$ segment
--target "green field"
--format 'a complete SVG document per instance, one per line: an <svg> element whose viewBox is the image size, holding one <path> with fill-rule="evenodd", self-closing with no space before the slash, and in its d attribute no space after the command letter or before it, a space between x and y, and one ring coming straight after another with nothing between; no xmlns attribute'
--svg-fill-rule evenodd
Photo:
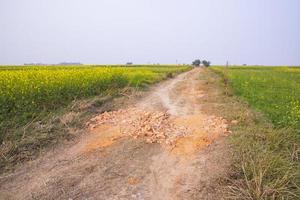
<svg viewBox="0 0 300 200"><path fill-rule="evenodd" d="M238 125L232 127L234 134L229 137L233 148L233 167L235 175L230 178L230 182L228 188L228 193L231 199L299 199L300 195L299 187L300 183L299 147L300 139L300 68L291 67L213 67L212 70L222 76L221 77L224 98L229 98L233 103L228 106L227 111L228 115L239 120ZM255 112L249 112L249 106L255 110ZM239 96L232 95L232 92Z"/></svg>
<svg viewBox="0 0 300 200"><path fill-rule="evenodd" d="M103 95L108 92L112 92L116 90L127 86L134 87L141 87L161 80L173 73L177 73L190 69L186 66L134 66L130 67L120 66L87 66L0 66L0 142L4 140L10 129L21 126L42 115L55 110L66 106L74 100L86 98L98 95Z"/></svg>
<svg viewBox="0 0 300 200"><path fill-rule="evenodd" d="M294 67L229 67L228 69L224 67L214 67L213 69L227 78L235 94L242 97L250 103L250 105L266 114L276 127L291 127L300 130L300 68Z"/></svg>

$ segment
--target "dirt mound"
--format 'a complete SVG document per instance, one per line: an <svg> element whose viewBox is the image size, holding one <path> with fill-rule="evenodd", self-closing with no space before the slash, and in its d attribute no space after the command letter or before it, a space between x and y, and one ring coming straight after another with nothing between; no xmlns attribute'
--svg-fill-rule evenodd
<svg viewBox="0 0 300 200"><path fill-rule="evenodd" d="M222 136L226 136L230 133L226 120L220 117L201 115L193 115L181 117L176 116L172 116L166 112L156 111L146 111L142 109L134 108L124 109L116 111L106 112L90 120L87 125L92 132L99 132L98 134L105 131L109 126L110 132L114 132L110 138L108 138L109 144L113 144L113 142L116 138L120 138L126 136L130 136L136 139L139 138L145 139L149 143L158 143L170 149L179 148L187 146L193 149L188 152L193 152L197 149L205 147L213 143L217 139ZM102 142L105 141L101 137ZM103 144L98 146L103 147ZM197 145L190 145L195 144Z"/></svg>
<svg viewBox="0 0 300 200"><path fill-rule="evenodd" d="M174 118L170 117L172 116L166 112L158 112L160 111L150 112L135 108L129 109L123 109L116 111L106 112L90 120L87 124L90 130L93 130L103 125L118 126L121 133L125 136L131 136L136 139L139 138L145 138L148 143L156 143L165 144L170 146L174 146L175 140L179 137L183 137L188 133L188 128L184 126L179 126L174 123Z"/></svg>

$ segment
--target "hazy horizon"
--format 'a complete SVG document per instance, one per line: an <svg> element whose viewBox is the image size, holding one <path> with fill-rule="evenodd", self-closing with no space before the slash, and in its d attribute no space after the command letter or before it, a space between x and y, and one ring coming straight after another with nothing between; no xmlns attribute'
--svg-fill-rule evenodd
<svg viewBox="0 0 300 200"><path fill-rule="evenodd" d="M49 1L29 0L0 0L0 64L12 64L37 63L54 64L62 62L80 62L86 64L123 64L130 62L137 64L150 64L155 63L166 64L185 63L189 64L196 58L209 60L214 64L225 64L227 60L231 64L266 65L300 65L300 11L300 0L251 0L230 0L226 1L218 0L189 0L183 1L175 0L153 1L141 0L53 0Z"/></svg>

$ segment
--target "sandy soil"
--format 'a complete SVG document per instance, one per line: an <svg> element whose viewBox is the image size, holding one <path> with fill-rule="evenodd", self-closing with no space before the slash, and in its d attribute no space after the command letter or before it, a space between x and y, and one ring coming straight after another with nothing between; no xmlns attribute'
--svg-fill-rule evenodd
<svg viewBox="0 0 300 200"><path fill-rule="evenodd" d="M204 111L211 105L202 100L207 94L203 89L205 83L198 78L202 69L194 69L162 83L156 86L142 99L127 108L112 112L102 114L90 120L87 126L87 133L74 145L57 148L41 158L26 164L14 173L4 177L0 177L0 199L101 199L106 200L137 199L157 200L190 199L222 199L222 194L218 183L219 179L225 176L229 168L228 151L224 139L230 132L227 128L227 121L219 116L208 115Z"/></svg>

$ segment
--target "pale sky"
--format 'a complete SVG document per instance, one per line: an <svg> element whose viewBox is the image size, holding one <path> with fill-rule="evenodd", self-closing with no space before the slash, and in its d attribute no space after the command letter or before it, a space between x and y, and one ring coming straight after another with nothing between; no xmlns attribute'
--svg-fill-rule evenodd
<svg viewBox="0 0 300 200"><path fill-rule="evenodd" d="M0 64L20 64L33 62L56 63L65 61L72 62L80 62L88 64L120 64L131 62L138 64L149 63L177 63L190 63L196 58L209 60L214 64L225 64L227 60L233 64L296 65L300 65L300 0L0 0Z"/></svg>

